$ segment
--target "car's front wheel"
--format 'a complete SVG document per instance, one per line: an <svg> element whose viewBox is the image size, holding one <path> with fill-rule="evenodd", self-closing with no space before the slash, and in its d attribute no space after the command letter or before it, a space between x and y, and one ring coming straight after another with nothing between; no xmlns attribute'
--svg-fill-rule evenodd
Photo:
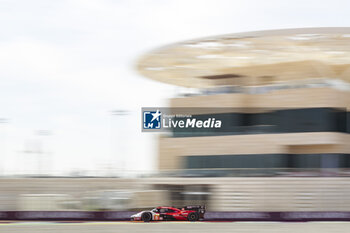
<svg viewBox="0 0 350 233"><path fill-rule="evenodd" d="M143 214L142 212L141 219L142 221L147 222L151 221L152 219L152 214L149 212L144 212Z"/></svg>
<svg viewBox="0 0 350 233"><path fill-rule="evenodd" d="M187 219L190 221L198 221L199 219L199 214L196 212L192 212L188 214Z"/></svg>

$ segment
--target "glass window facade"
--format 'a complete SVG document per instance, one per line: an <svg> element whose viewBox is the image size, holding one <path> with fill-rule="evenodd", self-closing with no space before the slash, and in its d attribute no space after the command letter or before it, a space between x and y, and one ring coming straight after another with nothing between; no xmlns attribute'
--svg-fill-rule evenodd
<svg viewBox="0 0 350 233"><path fill-rule="evenodd" d="M350 154L250 154L248 155L221 155L191 156L186 156L184 160L184 167L187 169L238 169L261 168L263 169L280 168L330 168L350 168Z"/></svg>
<svg viewBox="0 0 350 233"><path fill-rule="evenodd" d="M197 119L205 120L209 118L214 118L222 121L222 127L217 129L189 128L181 128L173 129L173 136L178 137L213 136L243 134L254 134L277 133L313 132L337 132L350 133L350 113L342 109L326 108L307 108L305 109L293 109L279 110L261 113L225 113L217 114L195 115Z"/></svg>

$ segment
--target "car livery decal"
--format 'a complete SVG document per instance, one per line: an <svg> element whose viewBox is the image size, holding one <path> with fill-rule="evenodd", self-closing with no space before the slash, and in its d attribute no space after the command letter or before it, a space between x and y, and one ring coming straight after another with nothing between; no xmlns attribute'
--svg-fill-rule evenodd
<svg viewBox="0 0 350 233"><path fill-rule="evenodd" d="M160 214L155 214L154 213L153 220L162 220L160 218Z"/></svg>

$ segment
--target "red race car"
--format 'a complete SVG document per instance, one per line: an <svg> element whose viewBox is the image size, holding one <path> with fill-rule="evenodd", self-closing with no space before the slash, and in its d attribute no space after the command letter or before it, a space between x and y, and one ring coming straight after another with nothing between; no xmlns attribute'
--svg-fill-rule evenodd
<svg viewBox="0 0 350 233"><path fill-rule="evenodd" d="M131 216L131 220L134 221L142 221L146 222L155 221L167 221L171 220L192 221L197 221L204 218L205 210L205 206L186 206L181 208L169 207L158 207L153 209L149 211L142 211L138 213Z"/></svg>

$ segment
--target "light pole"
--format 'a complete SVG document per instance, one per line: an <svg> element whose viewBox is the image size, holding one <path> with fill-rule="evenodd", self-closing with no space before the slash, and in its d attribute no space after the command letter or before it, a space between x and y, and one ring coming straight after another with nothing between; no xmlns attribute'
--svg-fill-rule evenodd
<svg viewBox="0 0 350 233"><path fill-rule="evenodd" d="M122 176L125 171L125 167L126 163L125 158L124 152L125 154L125 147L126 135L123 135L123 130L122 130L125 126L125 122L122 122L123 116L125 116L129 115L129 112L125 110L119 109L111 111L112 118L111 131L111 137L112 155L113 157L114 155L113 150L114 152L115 145L115 141L117 144L117 148L118 148L117 152L118 158L117 162L121 163L119 164L118 165L119 171ZM118 124L117 129L117 134L118 134L116 138L117 140L114 139L113 134L113 122L114 118L117 118L117 124L120 120L120 124ZM115 159L112 157L112 161Z"/></svg>
<svg viewBox="0 0 350 233"><path fill-rule="evenodd" d="M5 132L4 134L3 132L2 144L5 145L2 148L2 153L1 151L0 157L2 161L6 161L6 157L5 159L6 153L6 140L5 142L6 135L5 129L4 130L1 131ZM0 118L0 124L4 125L3 129L4 128L6 127L4 126L10 121L7 118ZM0 167L0 176L2 175L4 168L5 167Z"/></svg>
<svg viewBox="0 0 350 233"><path fill-rule="evenodd" d="M37 136L36 140L32 141L29 146L29 148L24 151L25 152L23 153L36 155L36 174L34 174L38 176L43 175L43 166L46 166L46 168L48 164L44 164L43 161L43 159L47 160L49 158L43 158L43 154L44 155L48 156L49 154L50 153L46 153L43 149L43 140L39 137L47 137L52 135L51 131L47 130L38 130L36 131L35 131L34 135Z"/></svg>

